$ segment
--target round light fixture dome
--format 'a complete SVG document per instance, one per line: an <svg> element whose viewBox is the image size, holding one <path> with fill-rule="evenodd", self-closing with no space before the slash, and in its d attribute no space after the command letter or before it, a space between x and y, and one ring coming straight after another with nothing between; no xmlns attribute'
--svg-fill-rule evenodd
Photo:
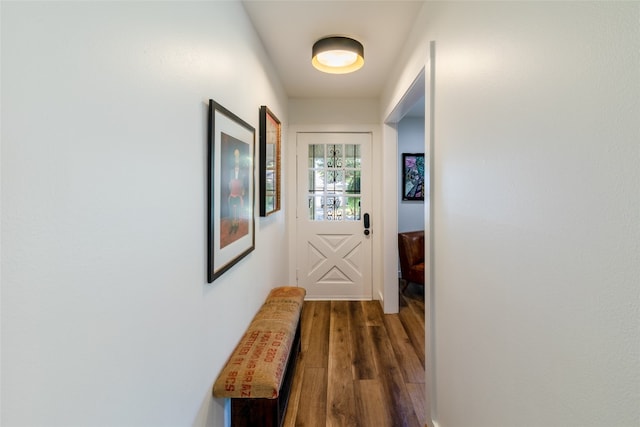
<svg viewBox="0 0 640 427"><path fill-rule="evenodd" d="M351 38L340 36L333 36L320 39L313 45L312 52L312 63L315 68L323 72L335 74L343 74L353 72L361 68L364 64L364 52L363 45L359 42Z"/></svg>

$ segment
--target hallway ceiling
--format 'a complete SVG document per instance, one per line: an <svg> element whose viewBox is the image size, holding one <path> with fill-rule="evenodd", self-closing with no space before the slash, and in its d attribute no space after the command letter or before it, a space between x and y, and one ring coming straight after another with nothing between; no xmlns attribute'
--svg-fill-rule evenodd
<svg viewBox="0 0 640 427"><path fill-rule="evenodd" d="M415 19L423 4L422 0L405 1L401 0L283 0L241 0L275 67L288 96L292 98L378 98L397 57L405 42ZM364 45L365 63L363 68L351 74L334 75L318 72L311 64L311 48L315 41L327 35L345 35L356 39Z"/></svg>

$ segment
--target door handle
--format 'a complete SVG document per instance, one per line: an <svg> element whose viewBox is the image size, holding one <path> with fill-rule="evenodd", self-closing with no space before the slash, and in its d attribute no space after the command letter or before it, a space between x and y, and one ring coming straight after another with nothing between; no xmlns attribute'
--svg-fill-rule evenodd
<svg viewBox="0 0 640 427"><path fill-rule="evenodd" d="M370 215L367 213L365 213L364 216L364 229L365 227L364 233L365 235L369 235L370 233L370 229L369 231L370 225Z"/></svg>

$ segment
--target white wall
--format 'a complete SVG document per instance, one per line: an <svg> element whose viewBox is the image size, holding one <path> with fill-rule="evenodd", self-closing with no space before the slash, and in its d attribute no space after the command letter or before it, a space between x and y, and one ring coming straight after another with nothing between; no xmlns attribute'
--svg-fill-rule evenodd
<svg viewBox="0 0 640 427"><path fill-rule="evenodd" d="M256 222L256 250L211 285L206 280L206 230L207 101L211 97L257 128L259 106L266 103L283 122L287 121L286 97L239 2L10 2L2 1L2 412L0 423L4 426L223 426L223 401L211 399L211 386L220 369L270 288L287 282L287 238L284 212Z"/></svg>
<svg viewBox="0 0 640 427"><path fill-rule="evenodd" d="M432 382L432 415L440 427L469 426L637 426L640 422L640 353L639 319L640 285L640 172L639 129L640 93L640 2L530 2L427 2L417 20L417 24L382 99L382 112L389 112L399 100L409 81L425 65L430 40L436 40L435 67L433 221L433 298L428 308L433 336Z"/></svg>
<svg viewBox="0 0 640 427"><path fill-rule="evenodd" d="M425 143L424 118L416 117L404 117L398 124L398 169L402 174L402 153L425 153ZM425 226L425 205L423 201L408 201L402 200L403 193L402 184L402 176L400 175L398 181L399 188L398 195L398 232L420 230L424 230Z"/></svg>

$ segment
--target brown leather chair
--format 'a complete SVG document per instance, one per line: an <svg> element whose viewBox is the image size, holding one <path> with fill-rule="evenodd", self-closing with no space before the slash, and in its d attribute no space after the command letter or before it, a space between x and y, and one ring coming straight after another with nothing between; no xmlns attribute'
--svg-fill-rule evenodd
<svg viewBox="0 0 640 427"><path fill-rule="evenodd" d="M398 243L401 273L401 278L404 282L403 293L410 282L423 285L424 287L425 279L425 266L424 251L425 247L424 236L424 230L418 231L404 232L398 233Z"/></svg>

